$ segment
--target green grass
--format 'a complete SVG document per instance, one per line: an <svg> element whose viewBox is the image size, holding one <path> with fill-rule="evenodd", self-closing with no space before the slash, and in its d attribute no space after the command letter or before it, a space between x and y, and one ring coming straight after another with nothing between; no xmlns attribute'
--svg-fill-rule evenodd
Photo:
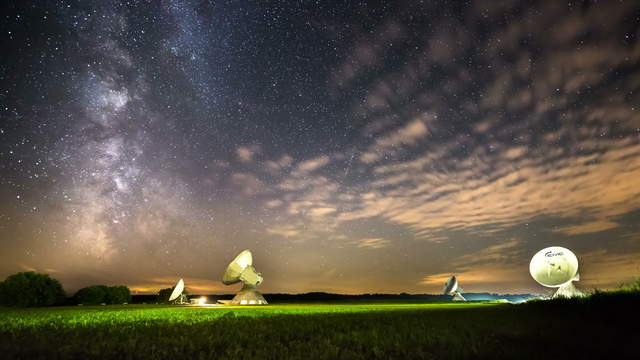
<svg viewBox="0 0 640 360"><path fill-rule="evenodd" d="M610 357L614 354L631 357L640 341L635 301L629 301L627 297L618 297L603 304L550 302L521 305L480 303L460 304L305 304L271 305L263 307L207 307L140 305L22 309L0 309L0 358L76 358L159 359L163 358L236 359L258 358L263 359L297 358L304 359L372 359L407 358L412 359L515 358L519 359L569 356L573 358Z"/></svg>
<svg viewBox="0 0 640 360"><path fill-rule="evenodd" d="M0 324L0 331L12 331L20 329L36 329L44 327L65 328L73 328L79 326L96 326L120 324L125 326L142 322L162 322L186 324L207 323L223 317L258 317L288 315L333 314L358 313L376 311L390 311L428 309L465 308L487 306L492 304L459 303L461 304L294 304L259 306L204 306L138 305L82 306L14 309L10 308L0 308L4 319Z"/></svg>

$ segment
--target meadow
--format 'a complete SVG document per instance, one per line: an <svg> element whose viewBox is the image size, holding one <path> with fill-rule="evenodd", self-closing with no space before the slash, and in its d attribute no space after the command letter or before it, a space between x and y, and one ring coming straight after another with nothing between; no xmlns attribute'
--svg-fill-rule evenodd
<svg viewBox="0 0 640 360"><path fill-rule="evenodd" d="M637 296L609 296L604 299L545 302L522 304L476 303L430 304L292 304L257 307L216 307L137 305L16 309L0 308L0 357L7 359L17 358L68 359L94 358L113 359L165 359L174 358L215 359L245 359L250 358L273 359L389 359L394 358L417 359L494 359L498 358L529 359L570 357L575 358L602 358L614 356L621 358L636 358L639 340Z"/></svg>

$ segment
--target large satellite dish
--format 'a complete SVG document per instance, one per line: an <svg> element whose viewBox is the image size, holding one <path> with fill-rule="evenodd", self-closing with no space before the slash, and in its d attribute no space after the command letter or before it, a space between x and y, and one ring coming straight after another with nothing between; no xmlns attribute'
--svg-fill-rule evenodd
<svg viewBox="0 0 640 360"><path fill-rule="evenodd" d="M186 299L187 295L183 294L184 290L184 283L183 279L180 279L174 287L172 293L169 298L169 302L171 302L177 299L176 303L183 304L187 303Z"/></svg>
<svg viewBox="0 0 640 360"><path fill-rule="evenodd" d="M445 284L443 291L444 294L449 295L453 295L453 301L466 301L466 300L462 295L463 290L459 285L457 279L455 275L454 275L449 278Z"/></svg>
<svg viewBox="0 0 640 360"><path fill-rule="evenodd" d="M181 278L175 286L172 293L169 298L169 301L172 301L178 298L182 293L184 289L184 282Z"/></svg>
<svg viewBox="0 0 640 360"><path fill-rule="evenodd" d="M529 268L531 276L540 284L547 287L558 288L552 297L563 296L567 297L580 296L584 294L573 286L573 281L579 281L578 264L578 260L574 253L568 249L556 246L552 246L543 249L539 251L532 257Z"/></svg>
<svg viewBox="0 0 640 360"><path fill-rule="evenodd" d="M263 305L268 303L256 288L263 280L262 276L253 266L253 258L250 250L244 250L228 265L223 275L222 282L226 285L231 285L240 282L244 284L242 288L229 303L233 305Z"/></svg>

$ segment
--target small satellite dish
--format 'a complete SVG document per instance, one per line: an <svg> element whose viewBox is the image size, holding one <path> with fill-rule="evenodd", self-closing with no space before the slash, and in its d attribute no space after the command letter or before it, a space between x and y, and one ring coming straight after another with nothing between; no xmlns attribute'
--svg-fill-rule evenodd
<svg viewBox="0 0 640 360"><path fill-rule="evenodd" d="M466 301L466 300L462 295L463 290L459 285L457 279L455 275L454 275L449 278L449 279L445 284L443 291L444 295L453 295L453 301Z"/></svg>
<svg viewBox="0 0 640 360"><path fill-rule="evenodd" d="M572 282L580 279L578 272L578 260L574 253L568 249L556 246L552 246L543 249L537 252L531 259L529 268L531 276L540 284L547 287L558 288L552 297L563 296L567 297L582 296L582 292L575 288Z"/></svg>
<svg viewBox="0 0 640 360"><path fill-rule="evenodd" d="M240 282L244 284L242 288L229 303L233 305L263 305L267 303L263 296L257 291L256 286L262 283L263 279L261 274L253 267L253 258L250 250L244 250L228 265L223 275L222 282L226 285L231 285Z"/></svg>

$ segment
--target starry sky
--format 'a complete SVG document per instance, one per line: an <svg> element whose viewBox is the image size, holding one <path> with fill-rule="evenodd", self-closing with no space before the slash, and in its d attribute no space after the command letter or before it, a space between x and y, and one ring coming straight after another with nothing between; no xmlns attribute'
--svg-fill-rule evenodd
<svg viewBox="0 0 640 360"><path fill-rule="evenodd" d="M18 271L37 270L59 278L69 293L90 284L125 284L138 293L152 293L183 278L190 293L232 293L238 289L221 284L222 270L240 250L252 249L255 267L264 275L262 292L439 293L449 275L455 274L467 292L546 292L528 275L529 258L543 247L555 245L571 248L580 260L580 289L611 288L640 275L640 8L638 1L396 1L390 2L316 1L8 1L2 1L0 77L0 279Z"/></svg>

